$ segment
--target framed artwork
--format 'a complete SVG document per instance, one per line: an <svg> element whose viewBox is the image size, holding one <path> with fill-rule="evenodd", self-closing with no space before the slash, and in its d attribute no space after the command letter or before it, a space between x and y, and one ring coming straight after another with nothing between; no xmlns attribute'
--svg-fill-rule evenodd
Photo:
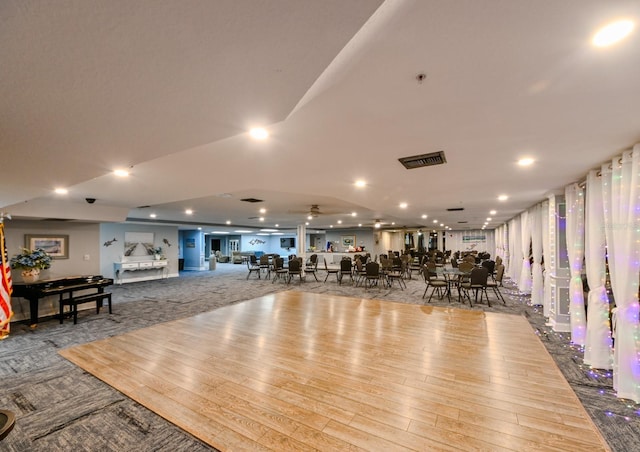
<svg viewBox="0 0 640 452"><path fill-rule="evenodd" d="M350 246L355 247L356 245L356 239L355 235L350 235L346 236L341 236L341 243L342 247L347 248Z"/></svg>
<svg viewBox="0 0 640 452"><path fill-rule="evenodd" d="M124 256L139 256L154 255L154 233L150 232L125 232L124 249Z"/></svg>
<svg viewBox="0 0 640 452"><path fill-rule="evenodd" d="M46 235L30 234L25 234L25 248L32 250L39 248L44 250L54 259L69 259L69 236L67 235L50 234Z"/></svg>

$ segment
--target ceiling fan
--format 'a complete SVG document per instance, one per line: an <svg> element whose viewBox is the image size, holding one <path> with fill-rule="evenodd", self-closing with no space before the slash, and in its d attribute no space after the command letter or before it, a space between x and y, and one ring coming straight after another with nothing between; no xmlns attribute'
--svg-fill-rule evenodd
<svg viewBox="0 0 640 452"><path fill-rule="evenodd" d="M289 211L289 213L294 214L303 214L313 218L316 218L321 215L336 215L343 214L343 212L339 212L321 211L319 205L313 204L308 211Z"/></svg>

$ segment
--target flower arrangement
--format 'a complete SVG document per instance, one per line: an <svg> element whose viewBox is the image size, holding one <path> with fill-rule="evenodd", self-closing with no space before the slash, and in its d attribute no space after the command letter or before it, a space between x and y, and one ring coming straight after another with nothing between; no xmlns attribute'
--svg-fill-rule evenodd
<svg viewBox="0 0 640 452"><path fill-rule="evenodd" d="M11 258L10 263L11 268L16 269L32 270L35 269L41 270L42 269L47 269L51 267L51 258L45 250L41 248L38 248L34 250L30 250L26 248L21 248L22 252L19 254Z"/></svg>
<svg viewBox="0 0 640 452"><path fill-rule="evenodd" d="M161 255L162 253L162 248L160 247L156 247L151 249L152 254L157 255Z"/></svg>

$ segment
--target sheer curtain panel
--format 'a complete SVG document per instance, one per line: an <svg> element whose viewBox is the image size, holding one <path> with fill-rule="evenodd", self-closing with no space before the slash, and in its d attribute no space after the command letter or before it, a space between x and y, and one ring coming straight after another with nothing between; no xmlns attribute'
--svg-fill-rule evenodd
<svg viewBox="0 0 640 452"><path fill-rule="evenodd" d="M531 238L533 262L532 271L531 305L543 305L544 299L543 276L541 263L543 254L542 235L543 210L540 204L530 210Z"/></svg>
<svg viewBox="0 0 640 452"><path fill-rule="evenodd" d="M636 145L633 150L624 153L621 159L613 158L610 185L611 201L605 213L611 220L607 226L611 229L607 239L609 262L614 262L613 269L610 265L610 273L614 297L617 308L617 319L614 349L613 382L618 398L625 398L640 402L640 395L639 328L638 282L640 266L640 145ZM613 241L608 241L610 235Z"/></svg>
<svg viewBox="0 0 640 452"><path fill-rule="evenodd" d="M566 207L566 226L567 247L571 276L569 287L570 293L570 306L571 340L576 345L584 346L586 333L586 317L582 277L581 278L584 254L584 191L578 184L573 184L566 187L565 191Z"/></svg>
<svg viewBox="0 0 640 452"><path fill-rule="evenodd" d="M585 263L587 279L589 288L588 302L587 327L585 340L584 363L598 369L612 369L613 360L612 343L610 324L610 312L609 301L605 287L606 279L606 266L605 257L606 251L602 187L601 181L597 170L591 170L587 176L586 191L585 251Z"/></svg>
<svg viewBox="0 0 640 452"><path fill-rule="evenodd" d="M550 264L551 250L549 232L549 201L545 201L541 206L542 238L544 267L543 278L544 291L543 308L543 316L548 318L550 314L551 299Z"/></svg>
<svg viewBox="0 0 640 452"><path fill-rule="evenodd" d="M530 216L527 210L520 215L520 220L521 232L520 241L522 256L522 263L518 285L519 291L524 294L530 294L532 286L531 266L530 257L531 231L530 222Z"/></svg>

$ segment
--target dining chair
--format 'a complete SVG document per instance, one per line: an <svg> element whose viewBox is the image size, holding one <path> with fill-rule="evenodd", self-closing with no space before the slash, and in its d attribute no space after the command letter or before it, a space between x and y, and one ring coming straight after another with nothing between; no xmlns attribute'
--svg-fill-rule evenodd
<svg viewBox="0 0 640 452"><path fill-rule="evenodd" d="M271 283L275 283L278 280L286 281L288 274L288 269L284 268L284 259L280 256L272 258L274 276Z"/></svg>

